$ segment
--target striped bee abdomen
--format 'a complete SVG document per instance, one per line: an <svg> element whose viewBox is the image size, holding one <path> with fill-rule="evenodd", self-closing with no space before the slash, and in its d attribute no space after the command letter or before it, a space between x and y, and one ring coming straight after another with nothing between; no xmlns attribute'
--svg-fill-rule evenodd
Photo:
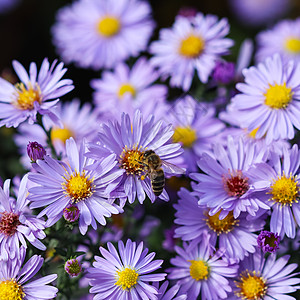
<svg viewBox="0 0 300 300"><path fill-rule="evenodd" d="M152 189L155 195L158 196L162 193L165 183L165 178L164 173L162 169L158 169L155 173L152 173L150 177L151 181Z"/></svg>

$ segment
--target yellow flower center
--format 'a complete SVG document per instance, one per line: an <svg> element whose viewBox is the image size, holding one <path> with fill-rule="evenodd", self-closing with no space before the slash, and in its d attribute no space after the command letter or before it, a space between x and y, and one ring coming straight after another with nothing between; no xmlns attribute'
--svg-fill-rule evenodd
<svg viewBox="0 0 300 300"><path fill-rule="evenodd" d="M141 163L143 158L144 152L140 151L142 147L133 146L132 150L127 148L129 147L125 146L120 156L119 162L120 164L120 168L126 169L125 170L127 174L136 175L140 176L142 174L141 173L145 171L145 167Z"/></svg>
<svg viewBox="0 0 300 300"><path fill-rule="evenodd" d="M209 268L207 264L207 263L202 260L189 260L190 264L191 262L190 269L190 274L192 278L198 281L201 280L206 280L209 273Z"/></svg>
<svg viewBox="0 0 300 300"><path fill-rule="evenodd" d="M15 85L15 86L17 90L17 99L14 103L14 104L18 109L25 110L32 110L34 107L34 102L38 102L40 104L42 101L41 96L41 92L39 87L36 83L36 88L30 87L28 90L23 83L19 83Z"/></svg>
<svg viewBox="0 0 300 300"><path fill-rule="evenodd" d="M123 290L132 288L134 286L138 283L137 282L139 274L134 270L129 268L125 268L125 269L121 271L117 271L117 281L115 284L115 285L119 285Z"/></svg>
<svg viewBox="0 0 300 300"><path fill-rule="evenodd" d="M72 203L77 203L81 201L85 200L91 196L94 192L95 186L93 183L93 179L89 179L90 175L86 176L85 171L81 171L83 172L81 174L76 171L71 174L67 173L63 178L66 180L62 184L62 186L65 191L64 193L69 196L72 200Z"/></svg>
<svg viewBox="0 0 300 300"><path fill-rule="evenodd" d="M118 92L118 96L119 98L123 98L124 94L126 93L130 93L132 97L135 97L136 93L136 91L134 87L129 83L126 83L121 85Z"/></svg>
<svg viewBox="0 0 300 300"><path fill-rule="evenodd" d="M176 127L173 136L173 142L181 142L183 146L184 147L189 148L193 145L197 138L197 135L195 130L190 127L178 127L180 126Z"/></svg>
<svg viewBox="0 0 300 300"><path fill-rule="evenodd" d="M21 285L14 279L10 279L10 280L1 281L0 284L0 299L10 300L20 300L24 299L25 295L25 294Z"/></svg>
<svg viewBox="0 0 300 300"><path fill-rule="evenodd" d="M298 38L287 38L285 42L285 46L286 50L293 54L299 54L300 52L300 39Z"/></svg>
<svg viewBox="0 0 300 300"><path fill-rule="evenodd" d="M238 226L239 220L235 219L234 219L232 211L230 211L226 217L220 221L219 216L221 212L220 210L219 212L212 216L211 216L207 214L209 213L205 212L206 219L206 223L210 229L211 229L217 233L217 235L219 235L223 233L228 233L233 230L234 226Z"/></svg>
<svg viewBox="0 0 300 300"><path fill-rule="evenodd" d="M184 56L190 58L194 58L199 56L202 52L204 48L205 44L204 40L199 36L196 36L192 34L190 36L183 40L181 42L179 50L179 53Z"/></svg>
<svg viewBox="0 0 300 300"><path fill-rule="evenodd" d="M262 276L257 276L255 271L251 272L247 271L244 273L240 274L240 279L239 277L240 282L235 282L236 285L240 290L234 293L241 298L246 300L256 300L263 299L266 293L267 287L265 283L265 281Z"/></svg>
<svg viewBox="0 0 300 300"><path fill-rule="evenodd" d="M291 206L294 202L298 204L299 187L298 183L296 180L296 176L289 175L291 176L287 178L283 171L283 176L277 178L270 187L272 189L267 193L272 195L272 198L269 200L272 200L281 204L282 205L289 205Z"/></svg>
<svg viewBox="0 0 300 300"><path fill-rule="evenodd" d="M59 140L65 143L65 141L71 137L74 137L74 135L72 131L67 128L63 128L53 127L51 130L51 141L54 142L55 140Z"/></svg>
<svg viewBox="0 0 300 300"><path fill-rule="evenodd" d="M121 25L119 20L115 17L111 16L106 16L99 21L97 25L98 32L103 36L106 37L111 37L117 34L120 30Z"/></svg>
<svg viewBox="0 0 300 300"><path fill-rule="evenodd" d="M285 82L284 84L280 85L276 84L274 85L270 85L269 83L269 87L264 95L265 97L265 104L274 109L277 109L286 108L288 105L292 100L292 96L293 94L292 89L287 87Z"/></svg>

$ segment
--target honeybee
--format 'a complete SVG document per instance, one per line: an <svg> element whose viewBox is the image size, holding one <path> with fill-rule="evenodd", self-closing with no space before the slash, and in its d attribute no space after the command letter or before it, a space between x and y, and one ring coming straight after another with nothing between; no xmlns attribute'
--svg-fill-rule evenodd
<svg viewBox="0 0 300 300"><path fill-rule="evenodd" d="M181 174L185 173L185 170L174 165L163 160L152 150L148 150L144 152L141 163L145 168L146 169L146 173L140 177L143 181L147 175L148 176L151 182L151 186L155 196L159 196L162 192L164 188L165 182L165 176L164 171L162 167L163 165L170 173L174 173Z"/></svg>

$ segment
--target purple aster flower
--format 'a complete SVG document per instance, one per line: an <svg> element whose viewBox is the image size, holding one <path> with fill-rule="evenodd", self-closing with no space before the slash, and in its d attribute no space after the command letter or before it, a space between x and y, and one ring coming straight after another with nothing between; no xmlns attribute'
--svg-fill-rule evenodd
<svg viewBox="0 0 300 300"><path fill-rule="evenodd" d="M282 299L297 300L293 297L285 294L294 292L299 288L300 278L294 277L300 274L298 273L291 273L298 267L295 263L287 265L289 258L287 255L277 259L275 254L267 256L269 258L264 258L263 253L259 251L252 255L251 255L241 262L238 273L240 275L236 278L234 290L234 296L227 298L233 300L241 299L244 300L261 299L265 300L276 299L284 300Z"/></svg>
<svg viewBox="0 0 300 300"><path fill-rule="evenodd" d="M265 223L264 216L256 219L255 222L249 222L246 218L247 214L243 213L236 219L235 219L231 210L226 217L221 220L219 218L221 211L212 216L210 216L206 207L199 207L197 198L192 193L183 188L178 193L179 197L178 204L173 205L176 210L174 223L179 225L179 227L175 229L175 233L174 237L187 241L200 240L207 231L210 236L210 244L215 248L218 244L220 248L226 248L225 255L231 258L241 260L250 253L254 253L257 242L257 236L254 232L262 230Z"/></svg>
<svg viewBox="0 0 300 300"><path fill-rule="evenodd" d="M141 204L147 195L153 203L156 197L154 193L152 183L147 175L147 168L144 163L144 155L146 150L151 150L155 152L164 163L162 167L164 171L164 176L172 176L177 173L183 173L184 169L177 167L177 163L182 163L178 156L183 152L179 143L170 143L170 140L173 135L172 125L165 126L163 121L154 122L154 115L150 115L145 122L139 110L137 110L131 120L128 114L122 114L121 123L114 121L110 121L102 126L98 135L98 142L89 145L89 156L95 159L100 159L109 153L115 154L118 160L121 173L122 171L120 189L125 192L126 196L125 201L127 197L130 203L134 203L136 196ZM158 197L166 201L170 200L167 193L164 188L162 192Z"/></svg>
<svg viewBox="0 0 300 300"><path fill-rule="evenodd" d="M223 123L215 117L215 108L212 106L197 102L195 99L188 95L183 98L179 98L172 107L168 115L168 119L172 124L174 128L174 134L172 138L174 142L178 142L181 143L184 150L183 156L186 164L188 172L197 171L197 161L204 152L211 152L211 147L212 143L217 141L217 135L226 127Z"/></svg>
<svg viewBox="0 0 300 300"><path fill-rule="evenodd" d="M28 119L28 124L33 124L36 120L37 113L51 117L53 121L58 122L58 118L53 111L55 104L59 101L58 97L62 96L74 89L71 79L61 79L67 70L64 66L62 62L55 66L57 62L56 60L50 65L46 57L43 61L39 72L37 72L37 65L33 62L30 64L29 75L23 66L17 61L13 61L13 65L14 69L21 81L21 82L14 85L0 77L0 126L12 127L18 127L18 125Z"/></svg>
<svg viewBox="0 0 300 300"><path fill-rule="evenodd" d="M276 153L272 153L270 164L265 163L259 164L253 169L251 170L251 174L260 190L258 193L259 198L271 207L271 211L270 230L279 234L282 239L285 233L290 238L294 238L296 233L296 224L300 226L300 205L299 201L300 191L300 179L299 175L300 157L300 152L296 144L290 150L284 149L284 153L282 157Z"/></svg>
<svg viewBox="0 0 300 300"><path fill-rule="evenodd" d="M155 254L154 252L148 254L148 250L147 248L143 250L143 241L137 245L129 239L125 244L121 241L118 242L118 252L111 243L107 243L108 250L100 246L100 251L103 257L95 256L95 261L92 268L88 268L91 288L89 293L96 293L95 299L116 299L120 300L131 299L157 299L158 292L156 288L149 284L149 282L163 281L166 275L167 274L163 273L150 274L159 268L163 262L162 260L157 260L153 261Z"/></svg>
<svg viewBox="0 0 300 300"><path fill-rule="evenodd" d="M184 242L183 244L183 248L176 246L175 249L178 254L176 257L171 259L171 263L174 267L167 269L168 274L168 279L177 280L177 284L181 285L180 293L187 293L187 299L196 299L201 293L201 299L227 299L227 293L232 290L226 277L232 277L236 276L238 267L236 264L230 264L228 261L220 259L224 253L222 249L213 254L210 247L209 235L206 235L200 244L189 245Z"/></svg>
<svg viewBox="0 0 300 300"><path fill-rule="evenodd" d="M69 102L58 103L55 112L63 126L64 127L58 127L52 120L45 116L41 119L46 130L51 131L50 138L51 138L51 142L57 154L65 158L65 143L68 138L73 137L77 145L80 145L84 139L91 142L95 137L99 126L98 121L98 115L89 103L86 103L80 106L80 102L77 98ZM30 169L32 165L28 163L28 158L25 152L25 147L29 140L34 140L43 145L47 145L47 134L41 126L37 124L30 125L25 122L18 127L18 133L14 137L15 142L19 146L22 156L21 161L25 167ZM50 155L52 150L48 147L45 147L46 153Z"/></svg>
<svg viewBox="0 0 300 300"><path fill-rule="evenodd" d="M275 253L279 248L279 244L281 239L279 235L276 233L275 233L268 231L261 231L259 235L258 234L257 243L259 248L261 248L264 253L268 252L271 253Z"/></svg>
<svg viewBox="0 0 300 300"><path fill-rule="evenodd" d="M80 274L82 270L82 266L78 259L74 258L71 258L65 262L64 267L65 271L71 276L69 277L76 277Z"/></svg>
<svg viewBox="0 0 300 300"><path fill-rule="evenodd" d="M267 58L265 62L258 65L258 67L251 67L248 69L244 69L243 73L245 77L245 83L239 83L235 86L241 93L236 95L232 100L232 102L237 114L241 113L242 120L241 124L242 128L246 128L250 132L257 129L256 136L258 139L265 135L267 144L270 144L273 140L286 139L292 139L294 136L294 126L300 130L300 122L298 116L300 109L299 99L300 95L300 65L291 60L288 64L284 64L278 53L272 57Z"/></svg>
<svg viewBox="0 0 300 300"><path fill-rule="evenodd" d="M45 222L32 214L28 208L29 202L27 198L28 193L27 186L27 174L22 179L17 194L17 198L16 200L9 195L10 184L10 180L6 180L4 183L3 188L0 188L0 247L0 260L7 260L8 258L15 259L19 254L20 242L26 249L26 239L35 247L41 250L46 250L45 245L38 239L42 239L46 236L43 230L45 227Z"/></svg>
<svg viewBox="0 0 300 300"><path fill-rule="evenodd" d="M158 67L163 78L170 76L170 86L180 87L185 91L190 89L195 70L201 82L206 83L215 66L216 62L220 56L228 53L228 48L233 45L233 41L228 38L223 38L229 33L229 26L227 20L224 18L219 21L217 17L213 15L204 16L202 13L198 13L194 18L177 17L172 29L162 29L160 32L160 40L152 43L150 47L150 51L154 56L151 61L154 65Z"/></svg>
<svg viewBox="0 0 300 300"><path fill-rule="evenodd" d="M36 142L29 142L27 146L27 153L32 162L34 162L38 159L43 159L46 154L46 152L43 146Z"/></svg>
<svg viewBox="0 0 300 300"><path fill-rule="evenodd" d="M283 61L287 62L290 60L294 60L300 63L300 18L294 20L283 20L279 22L272 28L261 32L256 36L257 44L256 61L260 62L265 60L269 56L279 53L283 59Z"/></svg>
<svg viewBox="0 0 300 300"><path fill-rule="evenodd" d="M199 183L193 184L193 188L197 195L200 199L198 204L210 208L209 215L211 216L220 211L219 219L224 219L230 211L234 218L238 218L241 212L246 212L253 216L255 216L259 209L269 209L269 206L259 199L254 193L257 189L254 181L248 172L258 163L264 162L267 154L263 149L259 149L256 144L246 143L240 138L237 142L229 135L227 143L227 148L220 144L213 145L214 156L204 153L198 162L199 168L206 174L194 173L190 174L191 178Z"/></svg>
<svg viewBox="0 0 300 300"><path fill-rule="evenodd" d="M103 117L109 119L116 116L115 108L118 107L118 111L128 113L133 116L135 109L148 109L148 115L155 106L159 106L159 110L161 110L163 105L167 106L165 102L167 91L167 86L159 84L152 84L158 79L159 75L144 57L141 57L130 69L126 63L119 63L113 72L107 71L102 74L101 79L95 79L91 81L91 86L95 89L94 98L94 102L96 107L99 112L103 113Z"/></svg>
<svg viewBox="0 0 300 300"><path fill-rule="evenodd" d="M154 282L153 285L158 291L157 298L158 296L157 300L186 300L188 295L184 294L179 295L179 293L180 285L176 284L168 289L169 283L170 282L166 280L166 281L162 283L160 287L158 282Z"/></svg>
<svg viewBox="0 0 300 300"><path fill-rule="evenodd" d="M29 197L32 202L30 208L45 207L39 214L39 216L47 215L48 219L46 224L50 226L60 219L63 214L64 209L71 204L75 204L80 211L79 222L79 229L81 234L85 234L90 224L95 230L97 226L96 220L102 225L106 224L105 217L109 217L113 214L117 214L123 211L114 202L115 199L110 197L110 192L117 186L119 177L122 172L116 168L115 154L109 155L100 162L95 163L97 168L90 170L88 165L94 162L84 156L85 146L83 142L79 150L73 138L66 140L66 149L68 164L59 161L47 156L42 160L38 160L33 166L36 172L28 175L30 180L38 185L29 189L30 194Z"/></svg>
<svg viewBox="0 0 300 300"><path fill-rule="evenodd" d="M264 1L256 0L229 0L229 5L232 11L235 15L239 21L249 26L262 26L272 22L273 21L282 17L287 13L291 6L291 0L268 0Z"/></svg>
<svg viewBox="0 0 300 300"><path fill-rule="evenodd" d="M34 277L43 265L44 259L39 255L34 255L23 265L26 253L25 247L21 246L19 255L15 259L6 261L0 261L0 299L4 299L41 300L50 300L55 298L58 291L58 288L48 285L57 278L57 274L53 274L41 277L26 283L26 282Z"/></svg>
<svg viewBox="0 0 300 300"><path fill-rule="evenodd" d="M227 62L222 60L218 60L214 69L212 75L213 80L221 84L228 84L233 81L235 74L235 64L232 62Z"/></svg>
<svg viewBox="0 0 300 300"><path fill-rule="evenodd" d="M125 60L131 56L137 56L140 52L145 50L154 27L154 23L151 18L151 7L146 1L132 0L80 0L75 2L71 5L63 8L57 13L57 21L53 28L53 39L58 51L65 62L69 63L74 62L81 67L97 69L104 68L110 68L114 66L119 62Z"/></svg>

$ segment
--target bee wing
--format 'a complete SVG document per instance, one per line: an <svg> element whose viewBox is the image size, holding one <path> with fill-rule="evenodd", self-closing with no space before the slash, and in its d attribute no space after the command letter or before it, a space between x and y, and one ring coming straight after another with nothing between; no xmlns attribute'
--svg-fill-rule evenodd
<svg viewBox="0 0 300 300"><path fill-rule="evenodd" d="M166 161L162 160L162 164L164 169L167 173L176 174L185 174L186 170L186 169L179 167L173 164Z"/></svg>

